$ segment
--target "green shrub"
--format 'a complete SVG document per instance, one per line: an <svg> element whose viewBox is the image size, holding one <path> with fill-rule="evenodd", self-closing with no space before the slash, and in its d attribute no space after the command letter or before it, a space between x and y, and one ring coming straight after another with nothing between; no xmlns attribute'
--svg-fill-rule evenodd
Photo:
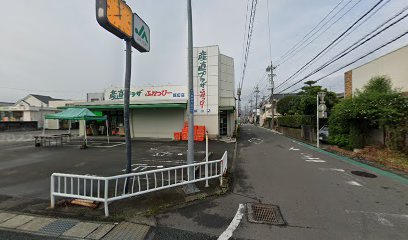
<svg viewBox="0 0 408 240"><path fill-rule="evenodd" d="M405 135L408 131L406 126L408 119L408 99L403 97L401 93L397 90L392 90L391 81L388 77L380 76L371 79L367 85L363 87L362 91L357 91L352 99L346 99L337 104L332 110L329 120L329 143L349 148L360 148L364 147L366 129L373 128L381 128L386 130L387 136L385 140L385 144L389 149L396 150L402 150L405 146Z"/></svg>
<svg viewBox="0 0 408 240"><path fill-rule="evenodd" d="M313 115L287 115L285 116L281 116L277 119L279 126L294 128L301 128L302 125L309 125L316 126L316 117Z"/></svg>

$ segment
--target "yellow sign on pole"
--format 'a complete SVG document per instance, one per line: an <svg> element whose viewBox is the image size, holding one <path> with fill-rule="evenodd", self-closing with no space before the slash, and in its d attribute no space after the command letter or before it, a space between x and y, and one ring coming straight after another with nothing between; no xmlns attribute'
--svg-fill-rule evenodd
<svg viewBox="0 0 408 240"><path fill-rule="evenodd" d="M124 1L120 0L96 0L96 14L98 23L104 28L118 37L122 39L131 39L133 36L133 14L132 10Z"/></svg>

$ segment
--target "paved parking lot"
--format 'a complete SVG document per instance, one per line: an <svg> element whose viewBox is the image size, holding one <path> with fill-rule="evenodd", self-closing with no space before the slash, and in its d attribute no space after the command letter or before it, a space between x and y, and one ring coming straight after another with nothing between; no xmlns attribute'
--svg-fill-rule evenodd
<svg viewBox="0 0 408 240"><path fill-rule="evenodd" d="M0 142L0 209L7 210L19 210L37 205L48 206L49 202L50 177L52 173L88 174L102 176L109 176L123 174L125 166L125 146L121 139L113 139L108 146L102 138L95 140L89 140L96 146L83 150L79 148L77 143L73 142L62 147L34 147L34 141L8 141ZM185 164L186 160L187 142L161 141L132 141L133 163L132 170L138 172ZM230 153L229 157L231 161L234 144L215 141L210 141L211 160L220 159L226 150ZM198 142L195 149L195 161L202 161L205 157L205 142ZM23 133L18 134L28 136Z"/></svg>

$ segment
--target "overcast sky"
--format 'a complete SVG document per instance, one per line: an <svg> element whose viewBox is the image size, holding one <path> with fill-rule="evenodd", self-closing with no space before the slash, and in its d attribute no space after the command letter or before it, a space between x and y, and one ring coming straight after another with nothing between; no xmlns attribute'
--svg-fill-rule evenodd
<svg viewBox="0 0 408 240"><path fill-rule="evenodd" d="M0 101L12 102L32 93L67 99L84 99L87 92L100 92L111 85L122 86L124 79L124 42L101 28L95 20L95 0L14 0L3 2L0 26L1 35L0 54ZM142 54L134 50L133 59L132 85L161 85L166 84L187 85L187 17L185 0L128 0L127 2L151 27L151 52ZM247 0L193 0L194 46L219 45L222 53L235 58L235 72L236 88L241 75L244 30L247 5ZM314 27L341 0L269 0L269 9L271 28L272 59L276 61ZM244 101L247 101L256 84L260 84L261 95L268 95L267 81L264 75L265 69L270 61L269 50L267 0L258 0L253 36L243 88ZM288 78L320 51L379 0L354 0L345 7L343 12L357 4L351 11L301 52L281 65L276 70L276 85ZM408 4L406 0L390 0L383 8L308 69L290 82L294 82L326 61L353 42L396 13ZM408 22L405 18L402 22L343 59L310 78L316 79L347 63L407 30ZM336 92L344 92L343 74L347 69L321 81L322 85ZM404 37L373 55L355 64L357 66L408 43L408 38ZM302 85L297 85L288 90L294 90ZM341 6L345 5L349 0L344 0Z"/></svg>

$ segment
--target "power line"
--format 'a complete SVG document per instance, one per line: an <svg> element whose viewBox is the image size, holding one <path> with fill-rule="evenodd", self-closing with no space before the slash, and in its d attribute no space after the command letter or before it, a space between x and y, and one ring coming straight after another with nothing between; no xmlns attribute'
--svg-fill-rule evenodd
<svg viewBox="0 0 408 240"><path fill-rule="evenodd" d="M291 56L287 58L282 62L279 64L281 65L292 59L294 57L299 53L301 52L307 47L311 44L317 39L319 38L324 34L334 25L342 19L363 0L359 0L337 19L330 25L321 32L314 38L301 48L296 50ZM338 13L339 13L352 1L350 1L341 9L340 9ZM334 16L333 16L334 18L337 14ZM312 35L311 37L313 37Z"/></svg>
<svg viewBox="0 0 408 240"><path fill-rule="evenodd" d="M293 52L299 45L300 43L300 46L306 41L311 38L306 39L320 24L324 22L339 5L345 1L343 0L341 0L323 19L310 31L298 42L293 46L278 59L277 61L280 62ZM318 29L312 36L318 32L321 28ZM325 26L332 18L325 24L321 26ZM345 6L352 1L353 0L350 0ZM339 12L344 8L343 6L343 8L339 10ZM335 14L333 17L336 16Z"/></svg>
<svg viewBox="0 0 408 240"><path fill-rule="evenodd" d="M327 66L341 58L358 47L362 45L357 46L359 42L363 41L364 39L379 29L387 23L395 18L404 12L407 8L406 6L399 14L397 14L389 19L378 27L354 43L350 46L339 53L334 57L324 64L322 68L319 68L313 72L302 79L303 80L308 77L309 77L314 74L321 70ZM364 23L369 19L372 17L381 9L392 0L388 0L369 16L365 19L358 25L345 35L337 42L333 45L319 57L312 61L312 63L310 64L296 75L295 77L306 70L320 58L327 54L330 50L336 46L348 36L357 29ZM402 20L401 18L400 20L396 22L396 23ZM388 28L392 26L393 25L386 27ZM347 51L349 51L345 54L343 54ZM353 48L354 46L356 46L357 47ZM368 39L371 40L372 38ZM340 57L338 56L343 55ZM336 59L333 61L331 60ZM350 50L352 48L354 49Z"/></svg>
<svg viewBox="0 0 408 240"><path fill-rule="evenodd" d="M241 69L243 69L244 58L245 50L245 44L247 39L246 38L247 31L246 31L248 23L248 18L249 2L251 0L247 0L246 17L244 29L244 37L242 47L241 65ZM242 73L241 74L242 76Z"/></svg>
<svg viewBox="0 0 408 240"><path fill-rule="evenodd" d="M362 0L360 0L357 2L335 21L329 26L326 28L318 35L309 42L304 46L300 49L299 49L291 56L283 61L281 64L283 64L285 63L294 57L299 53L301 52L307 47L311 44L317 39L321 37L322 35L326 33L326 31L332 27L332 26L338 22L359 4ZM311 62L305 69L307 68L321 57L326 53L332 48L336 45L333 45L328 49L320 56ZM343 36L340 40L335 43L340 43L344 38L346 36ZM294 77L298 76L298 75L304 71L303 69L302 71L298 72ZM355 28L351 31L353 31L357 28Z"/></svg>
<svg viewBox="0 0 408 240"><path fill-rule="evenodd" d="M337 55L319 67L315 70L298 81L297 80L296 84L304 80L318 72L322 70L328 66L342 58L359 47L365 44L382 33L398 23L404 19L408 17L408 14L406 14L400 18L390 24L381 30L376 33L375 32L393 19L394 19L400 15L405 11L408 9L408 7L407 6L404 10L387 20L372 31L368 34L364 36L359 40L354 43L350 46L342 51ZM366 38L372 34L373 34L370 38Z"/></svg>
<svg viewBox="0 0 408 240"><path fill-rule="evenodd" d="M371 8L365 13L356 21L342 33L327 46L314 57L310 60L292 75L278 86L277 88L281 87L284 84L291 79L298 73L311 63L311 62L317 58L325 51L336 42L343 36L348 32L359 22L366 16L376 8L380 3L384 1L385 0L380 0Z"/></svg>
<svg viewBox="0 0 408 240"><path fill-rule="evenodd" d="M267 12L268 20L268 24L269 36L268 34L269 40L269 53L270 61L272 61L272 57L271 42L271 30L270 23L269 8L269 0L266 0L267 4Z"/></svg>
<svg viewBox="0 0 408 240"><path fill-rule="evenodd" d="M311 64L311 65L315 63L317 60L321 58L325 55L332 49L345 39L347 37L351 34L367 21L371 18L380 10L392 0L387 0L386 2L373 12L366 18L361 22L358 25L345 35L338 41L326 51L318 58L314 60ZM310 65L309 66L305 68L302 72L307 69Z"/></svg>
<svg viewBox="0 0 408 240"><path fill-rule="evenodd" d="M343 66L316 80L316 82L320 81L325 78L347 67L370 55L377 51L394 42L398 40L408 34L408 31L407 31L402 34L398 36L384 44L369 52L360 57L353 61ZM295 83L281 91L282 92L292 87L298 83L301 81L299 81Z"/></svg>
<svg viewBox="0 0 408 240"><path fill-rule="evenodd" d="M245 75L247 64L250 48L253 30L255 17L256 13L257 0L254 0L252 1L251 12L248 27L247 39L247 43L245 51L244 62L243 68L242 71L241 82L239 86L240 89L242 89L244 78L245 80Z"/></svg>

